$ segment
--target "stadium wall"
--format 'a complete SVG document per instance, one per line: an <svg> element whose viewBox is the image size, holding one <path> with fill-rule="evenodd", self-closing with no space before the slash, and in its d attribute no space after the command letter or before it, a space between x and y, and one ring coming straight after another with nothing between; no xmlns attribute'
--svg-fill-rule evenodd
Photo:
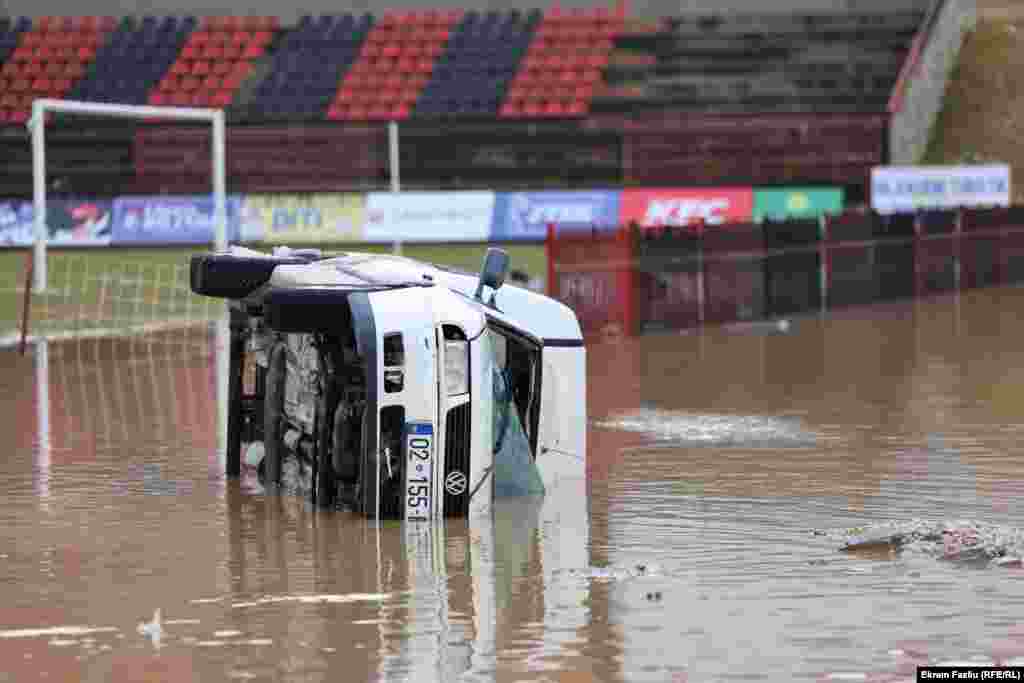
<svg viewBox="0 0 1024 683"><path fill-rule="evenodd" d="M919 163L925 154L933 126L941 108L947 82L956 62L965 34L972 30L977 20L978 9L976 0L936 0L915 40L901 73L889 105L891 115L889 147L890 163L896 165L907 165Z"/></svg>

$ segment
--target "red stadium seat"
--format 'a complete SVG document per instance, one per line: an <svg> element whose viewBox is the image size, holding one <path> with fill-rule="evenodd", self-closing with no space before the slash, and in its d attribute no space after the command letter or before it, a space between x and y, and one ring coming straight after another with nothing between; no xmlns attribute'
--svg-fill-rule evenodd
<svg viewBox="0 0 1024 683"><path fill-rule="evenodd" d="M211 99L212 104L218 107L226 107L230 105L233 99L233 91L224 89L223 89L216 92Z"/></svg>

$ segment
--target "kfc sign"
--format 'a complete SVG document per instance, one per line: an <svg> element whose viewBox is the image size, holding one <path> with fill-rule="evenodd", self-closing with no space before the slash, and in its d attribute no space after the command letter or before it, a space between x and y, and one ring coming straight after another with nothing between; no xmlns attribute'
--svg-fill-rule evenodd
<svg viewBox="0 0 1024 683"><path fill-rule="evenodd" d="M751 221L753 213L753 191L749 188L716 188L712 189L663 189L651 190L627 189L622 194L620 220L626 224L635 222L642 227L681 226L702 224L711 226L725 223Z"/></svg>

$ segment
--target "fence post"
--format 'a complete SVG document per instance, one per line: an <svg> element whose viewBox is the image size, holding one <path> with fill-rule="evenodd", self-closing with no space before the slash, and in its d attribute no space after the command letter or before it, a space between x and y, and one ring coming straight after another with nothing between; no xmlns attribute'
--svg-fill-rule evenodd
<svg viewBox="0 0 1024 683"><path fill-rule="evenodd" d="M828 246L829 230L829 214L823 214L819 219L819 256L821 300L820 303L821 312L824 313L828 310L828 302L830 271L830 254Z"/></svg>
<svg viewBox="0 0 1024 683"><path fill-rule="evenodd" d="M699 219L696 224L697 230L697 261L698 327L703 327L706 319L706 297L705 276L704 272L705 264L704 246L705 222L703 219Z"/></svg>
<svg viewBox="0 0 1024 683"><path fill-rule="evenodd" d="M924 289L922 285L922 269L921 265L922 259L922 241L920 211L915 211L913 225L913 237L912 244L914 281L913 286L913 295L915 300L921 297Z"/></svg>
<svg viewBox="0 0 1024 683"><path fill-rule="evenodd" d="M621 225L617 228L619 240L625 242L623 253L625 263L619 283L622 288L623 304L622 312L623 318L622 323L624 336L633 336L636 332L635 307L634 274L636 266L635 259L635 242L633 231L627 226Z"/></svg>
<svg viewBox="0 0 1024 683"><path fill-rule="evenodd" d="M555 284L555 267L554 263L557 256L557 251L555 242L556 236L556 227L554 223L549 223L547 227L547 236L545 244L546 258L547 280L545 287L547 295L557 299L558 293Z"/></svg>
<svg viewBox="0 0 1024 683"><path fill-rule="evenodd" d="M963 215L963 207L957 207L954 220L954 234L953 238L954 242L954 288L957 293L961 292L962 274L962 257L963 251L962 247L963 233L962 229Z"/></svg>

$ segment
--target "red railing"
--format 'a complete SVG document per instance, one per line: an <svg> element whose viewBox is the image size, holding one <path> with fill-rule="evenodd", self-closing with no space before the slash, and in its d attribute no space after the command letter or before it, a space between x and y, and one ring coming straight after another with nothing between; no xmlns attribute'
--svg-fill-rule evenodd
<svg viewBox="0 0 1024 683"><path fill-rule="evenodd" d="M621 226L613 230L560 234L550 227L547 241L548 293L574 309L586 335L684 329L704 325L771 319L844 307L1024 282L1024 207L933 212L887 218L868 213L850 213L815 221L725 225L698 231L683 228L638 230Z"/></svg>

